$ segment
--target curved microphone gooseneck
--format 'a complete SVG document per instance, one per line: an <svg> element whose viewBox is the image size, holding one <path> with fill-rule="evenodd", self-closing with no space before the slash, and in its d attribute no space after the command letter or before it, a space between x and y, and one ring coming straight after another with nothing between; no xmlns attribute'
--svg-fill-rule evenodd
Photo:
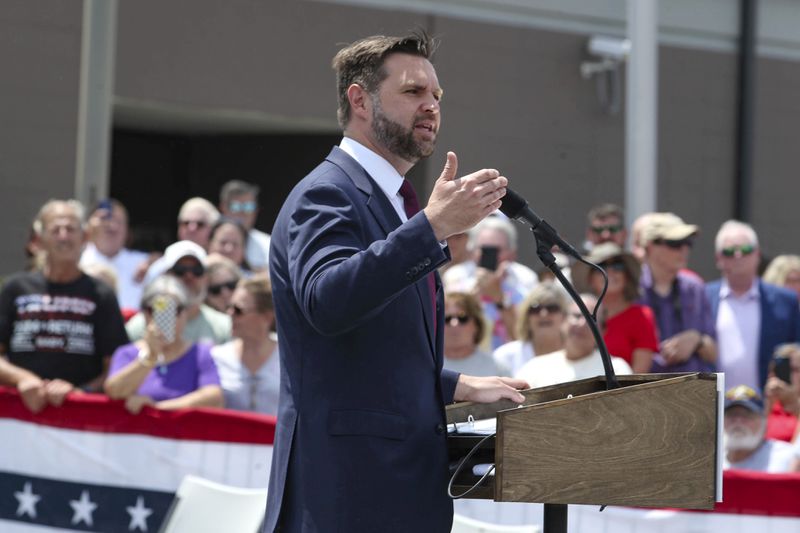
<svg viewBox="0 0 800 533"><path fill-rule="evenodd" d="M585 318L591 330L601 355L608 390L619 387L607 348L596 322L596 313L605 295L608 282L606 272L599 266L584 259L578 251L569 243L558 235L557 231L532 210L525 199L511 189L507 187L506 194L502 199L501 212L511 219L525 223L529 225L536 242L537 255L545 266L550 269L577 305ZM550 250L555 244L566 253L602 273L604 280L604 288L591 314L573 286L557 266L555 258Z"/></svg>

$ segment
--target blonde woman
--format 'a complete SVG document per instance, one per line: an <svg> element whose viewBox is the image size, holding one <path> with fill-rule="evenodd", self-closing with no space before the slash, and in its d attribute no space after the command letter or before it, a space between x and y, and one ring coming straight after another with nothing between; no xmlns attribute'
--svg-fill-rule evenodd
<svg viewBox="0 0 800 533"><path fill-rule="evenodd" d="M499 347L494 351L493 356L497 363L509 369L513 376L526 363L535 356L562 350L564 341L562 327L568 304L567 296L561 287L552 282L544 282L534 288L518 308L517 317L517 332L518 340L507 343Z"/></svg>
<svg viewBox="0 0 800 533"><path fill-rule="evenodd" d="M788 288L796 292L800 298L800 256L794 255L781 255L774 258L770 263L763 276L763 281L775 285Z"/></svg>

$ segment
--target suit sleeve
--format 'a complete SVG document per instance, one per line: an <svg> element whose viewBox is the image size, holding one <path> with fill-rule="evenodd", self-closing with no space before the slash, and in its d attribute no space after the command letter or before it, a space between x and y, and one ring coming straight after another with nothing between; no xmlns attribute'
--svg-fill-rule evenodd
<svg viewBox="0 0 800 533"><path fill-rule="evenodd" d="M460 376L460 373L443 368L440 375L440 380L443 402L446 404L453 403L454 401L455 390Z"/></svg>
<svg viewBox="0 0 800 533"><path fill-rule="evenodd" d="M366 232L369 226L378 222L364 219L364 210L357 209L355 202L365 200L351 197L337 186L327 183L315 185L303 193L290 220L289 231L288 262L295 298L308 322L323 335L336 335L354 328L378 313L402 291L431 272L447 259L445 252L436 239L424 212L419 213L390 233L385 239L372 242Z"/></svg>

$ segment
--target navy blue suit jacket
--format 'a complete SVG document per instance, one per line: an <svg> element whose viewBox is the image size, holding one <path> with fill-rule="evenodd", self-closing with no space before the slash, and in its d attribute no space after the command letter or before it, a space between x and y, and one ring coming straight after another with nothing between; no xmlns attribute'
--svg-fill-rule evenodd
<svg viewBox="0 0 800 533"><path fill-rule="evenodd" d="M293 189L281 210L272 233L270 267L277 318L281 364L281 392L264 531L307 532L450 532L453 506L446 492L448 473L444 404L452 402L458 374L443 370L443 322L441 284L436 276L437 308L434 316L426 276L450 257L437 240L427 219L422 211L403 224L386 196L360 165L338 147Z"/></svg>
<svg viewBox="0 0 800 533"><path fill-rule="evenodd" d="M762 390L766 382L770 363L775 347L783 343L800 341L800 309L797 296L793 291L764 282L758 278L761 309L761 323L758 358L759 380ZM715 323L717 318L719 305L721 280L716 280L706 284L706 291L710 302ZM736 383L730 383L725 386L734 387Z"/></svg>

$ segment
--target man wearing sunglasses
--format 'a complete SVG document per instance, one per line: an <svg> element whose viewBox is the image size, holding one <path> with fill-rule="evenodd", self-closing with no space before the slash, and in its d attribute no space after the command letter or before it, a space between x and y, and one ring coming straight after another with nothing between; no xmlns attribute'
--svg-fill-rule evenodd
<svg viewBox="0 0 800 533"><path fill-rule="evenodd" d="M190 295L190 300L186 309L188 320L183 333L184 339L191 342L207 342L218 344L229 341L231 334L231 321L228 315L215 310L204 303L208 288L208 276L206 270L207 255L201 246L193 242L186 240L177 242L167 247L163 256L150 266L145 280L146 284L164 274L170 274L181 280ZM132 342L143 338L145 328L145 319L143 313L139 313L126 322L126 329Z"/></svg>
<svg viewBox="0 0 800 533"><path fill-rule="evenodd" d="M268 256L270 240L270 235L259 230L254 227L258 214L258 195L261 189L256 185L238 180L233 180L224 184L220 192L220 199L219 210L225 216L239 220L248 232L247 245L245 256L248 265L255 270L265 270L268 266Z"/></svg>
<svg viewBox="0 0 800 533"><path fill-rule="evenodd" d="M587 218L586 241L584 246L590 251L592 247L607 242L612 242L618 245L619 247L624 248L627 234L624 223L624 213L621 207L615 204L610 203L606 203L593 207L588 213Z"/></svg>
<svg viewBox="0 0 800 533"><path fill-rule="evenodd" d="M715 251L716 263L723 278L707 284L706 291L712 307L719 347L719 369L726 373L726 382L746 385L757 391L762 391L767 379L769 365L776 345L800 341L800 311L796 294L790 290L763 282L758 276L758 268L761 257L757 234L750 225L731 219L722 225L715 238Z"/></svg>
<svg viewBox="0 0 800 533"><path fill-rule="evenodd" d="M705 292L703 282L696 276L685 272L691 248L699 230L698 226L686 223L673 213L653 213L648 218L647 225L643 228L641 240L645 251L644 263L640 279L641 303L651 307L656 318L659 334L659 352L653 358L652 372L690 372L714 370L717 354L714 325L710 305Z"/></svg>

